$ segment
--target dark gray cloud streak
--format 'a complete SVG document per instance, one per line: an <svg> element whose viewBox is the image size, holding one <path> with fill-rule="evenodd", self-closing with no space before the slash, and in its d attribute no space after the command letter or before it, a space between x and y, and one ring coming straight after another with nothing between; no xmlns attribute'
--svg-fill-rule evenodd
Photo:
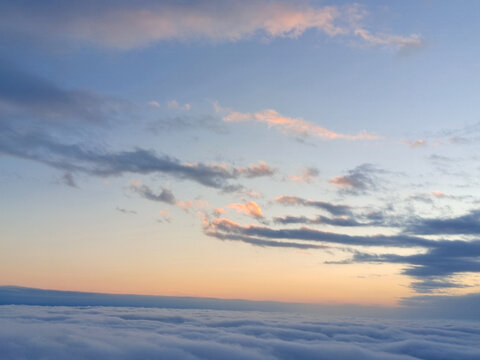
<svg viewBox="0 0 480 360"><path fill-rule="evenodd" d="M75 188L78 188L78 186L73 175L69 172L67 172L63 174L63 176L59 179L59 183L61 183L67 186Z"/></svg>
<svg viewBox="0 0 480 360"><path fill-rule="evenodd" d="M366 163L358 166L353 169L347 171L346 175L334 177L328 182L339 187L340 192L352 195L360 195L374 190L378 190L380 181L378 174L386 173L385 171L371 164Z"/></svg>
<svg viewBox="0 0 480 360"><path fill-rule="evenodd" d="M158 155L153 151L139 148L129 151L112 152L89 149L85 146L76 143L70 144L62 142L44 132L32 130L28 128L23 129L0 119L0 154L37 161L67 172L82 172L92 175L105 177L110 176L119 176L125 173L144 174L164 173L180 179L187 179L209 187L222 189L227 191L238 188L228 182L241 177L247 177L270 176L272 172L269 167L255 166L243 168L228 167L202 163L186 164L175 158L165 155Z"/></svg>
<svg viewBox="0 0 480 360"><path fill-rule="evenodd" d="M328 232L305 227L297 229L275 229L265 226L257 226L253 225L245 226L223 219L217 219L207 225L206 229L211 233L232 234L237 235L258 237L270 239L283 240L293 240L328 243L355 246L368 246L390 247L409 248L413 247L426 248L435 247L434 242L424 238L406 235L381 235L359 236Z"/></svg>
<svg viewBox="0 0 480 360"><path fill-rule="evenodd" d="M420 292L432 292L439 289L464 287L465 286L451 279L454 275L471 272L480 273L480 240L433 240L409 234L355 236L339 233L328 232L305 227L294 229L275 229L270 227L252 225L244 226L225 219L216 219L208 224L205 228L206 234L218 238L248 242L252 239L275 242L275 246L280 246L285 241L303 244L320 243L324 245L333 244L345 246L378 247L386 248L391 247L417 249L418 253L412 255L386 254L379 255L361 251L356 251L351 259L328 263L346 264L367 262L372 263L390 263L406 265L403 273L418 280L412 284L412 288ZM291 220L287 217L281 219L280 223L286 223L305 220L303 218Z"/></svg>
<svg viewBox="0 0 480 360"><path fill-rule="evenodd" d="M145 185L133 185L129 188L143 197L149 200L160 202L164 202L170 204L176 204L176 199L173 193L169 190L165 188L161 188L161 191L157 193L149 187Z"/></svg>
<svg viewBox="0 0 480 360"><path fill-rule="evenodd" d="M295 224L318 225L328 225L342 227L363 227L367 226L384 227L397 227L399 219L393 218L392 217L388 218L381 212L369 212L371 213L357 214L352 213L348 216L330 217L319 215L313 218L311 218L304 216L294 216L290 215L274 217L273 221L278 224Z"/></svg>
<svg viewBox="0 0 480 360"><path fill-rule="evenodd" d="M450 218L417 218L411 219L410 223L406 227L405 231L409 233L425 235L480 235L480 210L474 210L464 215Z"/></svg>
<svg viewBox="0 0 480 360"><path fill-rule="evenodd" d="M125 214L131 214L136 215L137 213L136 211L123 208L117 207L116 208L117 211L122 213Z"/></svg>
<svg viewBox="0 0 480 360"><path fill-rule="evenodd" d="M313 244L285 241L280 241L264 239L254 237L250 236L246 236L234 234L226 234L215 231L208 231L205 233L209 236L222 240L240 241L254 246L263 247L291 248L302 249L322 249L329 248L325 246Z"/></svg>
<svg viewBox="0 0 480 360"><path fill-rule="evenodd" d="M316 201L302 198L294 196L279 196L274 200L278 203L283 205L298 206L303 206L317 208L326 211L332 215L337 216L351 215L352 208L347 205L337 204L333 204L328 202L320 201Z"/></svg>
<svg viewBox="0 0 480 360"><path fill-rule="evenodd" d="M360 252L356 252L352 259L345 261L345 263L365 262L374 263L389 263L404 264L408 266L402 271L405 274L419 280L413 283L412 287L420 292L432 292L439 289L464 287L465 285L451 280L451 277L455 275L469 272L476 273L480 273L480 240L464 241L457 240L453 241L440 240L436 241L431 240L430 248L425 251L427 252L411 255L385 254L379 255Z"/></svg>
<svg viewBox="0 0 480 360"><path fill-rule="evenodd" d="M228 133L228 130L221 118L210 115L199 116L187 114L183 114L170 117L164 117L150 124L147 129L157 134L161 134L165 132L195 130L193 131L205 130L212 131L220 134L224 134Z"/></svg>
<svg viewBox="0 0 480 360"><path fill-rule="evenodd" d="M275 223L282 224L307 224L324 225L328 225L344 227L348 227L367 226L373 224L357 222L355 219L342 217L331 218L320 215L314 218L308 218L304 216L290 216L276 217L273 219Z"/></svg>
<svg viewBox="0 0 480 360"><path fill-rule="evenodd" d="M289 215L273 218L274 223L285 225L297 224L314 225L328 225L340 227L383 226L395 228L398 235L383 235L353 236L341 233L334 233L307 227L292 229L282 229L253 225L245 226L223 219L219 219L209 224L206 234L220 238L248 242L247 240L254 237L258 240L265 239L279 243L293 240L299 243L319 242L325 244L336 244L348 247L354 246L373 247L392 247L417 249L417 253L410 255L401 255L394 253L375 254L365 251L355 250L353 258L325 263L348 264L364 262L377 263L391 263L405 265L403 273L416 280L409 285L419 293L437 292L446 289L469 287L469 285L463 284L455 276L468 273L480 273L480 241L477 237L480 233L480 210L472 210L466 214L452 217L432 218L387 216L385 212L376 212L364 214L357 214L354 208L309 200L292 196L277 197L276 202L284 205L317 207L333 214L343 216L329 217L320 215L313 218ZM464 238L453 240L444 239L455 235L470 237L470 241Z"/></svg>
<svg viewBox="0 0 480 360"><path fill-rule="evenodd" d="M391 254L375 255L357 252L351 261L358 262L378 262L407 264L411 266L406 269L404 273L411 276L422 278L447 276L458 273L471 272L480 272L480 240L468 241L430 241L430 249L423 253L412 255L403 255Z"/></svg>

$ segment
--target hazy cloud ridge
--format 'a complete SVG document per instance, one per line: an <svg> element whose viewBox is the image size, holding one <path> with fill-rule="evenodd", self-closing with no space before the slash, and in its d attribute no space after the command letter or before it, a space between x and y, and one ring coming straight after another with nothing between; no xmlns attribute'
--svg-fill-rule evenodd
<svg viewBox="0 0 480 360"><path fill-rule="evenodd" d="M73 120L93 122L105 122L120 110L126 108L126 102L96 93L88 90L74 89L65 89L41 77L21 71L10 65L0 61L0 103L0 117L33 119L38 120L63 122Z"/></svg>

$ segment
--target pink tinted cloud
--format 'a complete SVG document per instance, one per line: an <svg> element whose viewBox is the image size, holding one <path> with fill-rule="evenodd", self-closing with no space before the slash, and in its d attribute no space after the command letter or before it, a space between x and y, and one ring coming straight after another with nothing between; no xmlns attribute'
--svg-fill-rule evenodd
<svg viewBox="0 0 480 360"><path fill-rule="evenodd" d="M363 7L355 4L347 5L315 6L303 1L263 1L251 0L237 1L215 0L210 1L177 2L157 1L128 2L98 1L97 6L70 6L61 2L53 10L48 8L43 11L26 11L20 6L10 6L0 16L0 25L22 34L37 37L45 36L51 38L70 38L84 40L99 45L123 49L129 49L147 46L161 41L176 40L186 41L203 39L216 42L223 41L233 42L258 36L268 39L287 37L295 38L312 29L328 37L346 37L359 40L365 44L401 48L419 46L423 42L418 34L403 35L374 33L368 30L365 24L368 14Z"/></svg>
<svg viewBox="0 0 480 360"><path fill-rule="evenodd" d="M305 137L314 137L331 140L341 139L346 140L377 140L379 137L363 131L355 135L349 135L334 132L318 125L307 121L302 118L293 118L284 116L272 109L268 109L263 111L252 113L242 113L228 109L222 108L217 103L216 107L217 111L223 111L227 113L222 119L226 122L245 122L249 121L267 124L268 128L273 128L281 132L286 135Z"/></svg>
<svg viewBox="0 0 480 360"><path fill-rule="evenodd" d="M337 186L344 187L353 187L356 185L355 180L348 176L337 176L329 180L330 183Z"/></svg>
<svg viewBox="0 0 480 360"><path fill-rule="evenodd" d="M242 203L232 203L227 206L227 208L235 209L238 213L242 213L248 216L258 219L263 218L263 213L260 207L257 203L253 201L248 201L250 202Z"/></svg>
<svg viewBox="0 0 480 360"><path fill-rule="evenodd" d="M192 200L188 200L186 201L179 201L175 204L179 207L183 209L183 210L188 212L188 211L194 207L194 202Z"/></svg>
<svg viewBox="0 0 480 360"><path fill-rule="evenodd" d="M276 171L276 170L265 162L263 161L259 161L258 164L252 164L246 167L241 167L237 168L237 172L242 175L246 177L256 177L273 175Z"/></svg>
<svg viewBox="0 0 480 360"><path fill-rule="evenodd" d="M187 103L182 105L177 101L175 100L171 100L166 103L168 108L172 109L187 110L187 111L191 109L191 105Z"/></svg>
<svg viewBox="0 0 480 360"><path fill-rule="evenodd" d="M293 205L302 204L306 201L305 200L295 196L279 196L274 199L274 201L275 201L282 204L289 205Z"/></svg>
<svg viewBox="0 0 480 360"><path fill-rule="evenodd" d="M412 141L410 140L404 140L402 141L403 143L411 148L416 148L423 147L427 145L427 141L423 139L420 139Z"/></svg>
<svg viewBox="0 0 480 360"><path fill-rule="evenodd" d="M434 191L433 190L432 195L438 198L443 198L448 196L444 193L440 191Z"/></svg>
<svg viewBox="0 0 480 360"><path fill-rule="evenodd" d="M167 210L159 210L159 213L162 218L158 220L161 222L165 221L167 222L171 222L171 215L169 211Z"/></svg>
<svg viewBox="0 0 480 360"><path fill-rule="evenodd" d="M301 174L302 175L291 175L288 177L291 181L296 182L300 182L309 183L311 182L319 176L319 172L317 169L313 168L305 168Z"/></svg>

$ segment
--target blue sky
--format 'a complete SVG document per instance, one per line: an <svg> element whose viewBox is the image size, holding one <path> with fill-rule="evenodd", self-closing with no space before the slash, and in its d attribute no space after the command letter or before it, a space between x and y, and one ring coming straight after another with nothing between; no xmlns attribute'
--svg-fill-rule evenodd
<svg viewBox="0 0 480 360"><path fill-rule="evenodd" d="M144 1L132 3L125 1L36 1L0 2L0 76L0 238L1 284L70 290L325 303L345 303L396 306L412 296L463 296L480 291L478 157L479 122L477 105L479 48L476 41L478 4L473 2L421 1L384 2L270 1Z"/></svg>

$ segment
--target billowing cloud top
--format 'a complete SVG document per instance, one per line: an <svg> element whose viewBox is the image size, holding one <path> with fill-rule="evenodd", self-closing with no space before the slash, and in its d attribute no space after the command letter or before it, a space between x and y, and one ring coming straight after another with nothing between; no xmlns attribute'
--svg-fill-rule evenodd
<svg viewBox="0 0 480 360"><path fill-rule="evenodd" d="M255 359L270 360L279 359L400 360L429 359L457 359L474 360L480 356L479 340L480 329L478 324L447 321L421 321L377 320L300 314L296 313L265 313L238 311L188 310L96 307L83 308L69 307L2 306L0 310L0 348L4 360L44 358L95 359L136 359L140 358L185 359Z"/></svg>

